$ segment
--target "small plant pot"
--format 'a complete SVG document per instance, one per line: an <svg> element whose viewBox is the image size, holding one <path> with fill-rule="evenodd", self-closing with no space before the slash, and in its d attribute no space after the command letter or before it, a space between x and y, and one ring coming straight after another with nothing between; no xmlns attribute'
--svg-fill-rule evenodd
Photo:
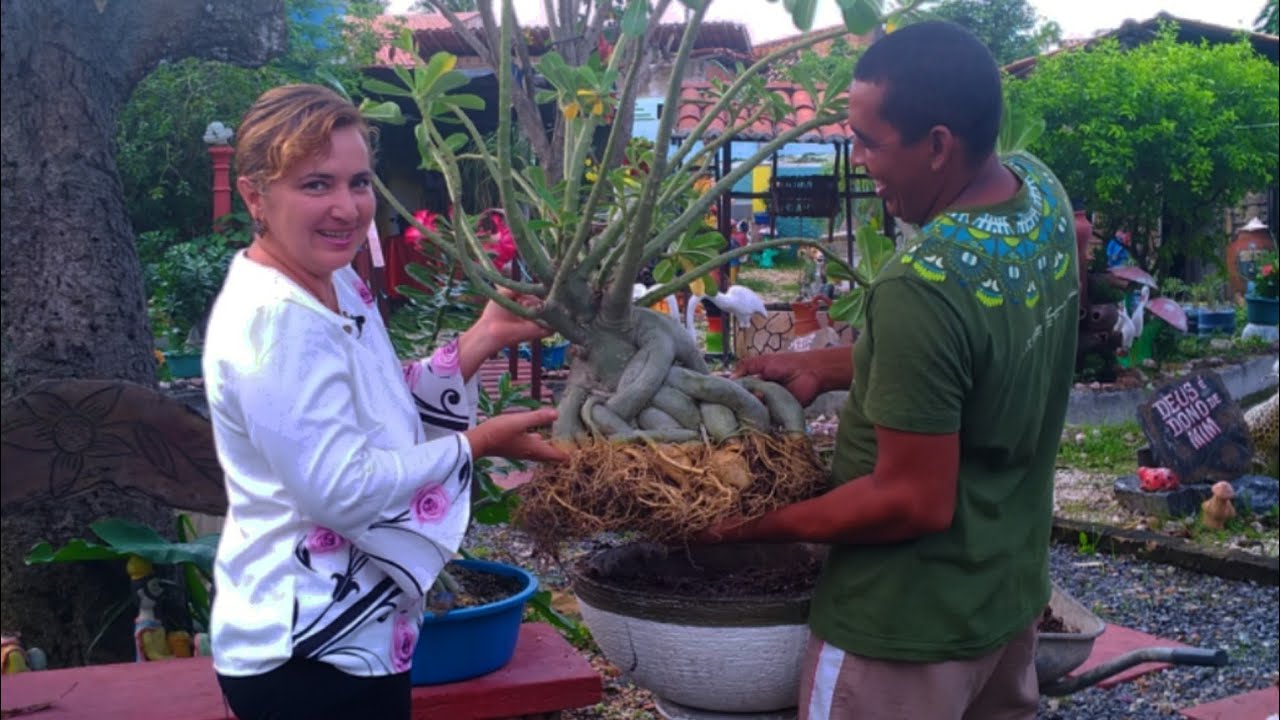
<svg viewBox="0 0 1280 720"><path fill-rule="evenodd" d="M566 342L552 346L543 346L541 356L541 363L543 368L547 370L557 370L565 366L566 354L570 343Z"/></svg>
<svg viewBox="0 0 1280 720"><path fill-rule="evenodd" d="M426 613L414 652L410 675L412 686L433 685L469 679L490 673L504 667L513 657L526 603L538 587L536 577L524 570L514 566L479 560L455 560L451 564L478 571L520 578L525 581L524 587L517 593L500 601L480 606L457 609L441 614Z"/></svg>
<svg viewBox="0 0 1280 720"><path fill-rule="evenodd" d="M1232 307L1225 308L1205 308L1200 311L1197 327L1198 336L1231 335L1235 333L1235 311Z"/></svg>
<svg viewBox="0 0 1280 720"><path fill-rule="evenodd" d="M1249 324L1275 326L1280 324L1280 299L1274 298L1267 298L1248 296L1246 300L1246 316Z"/></svg>
<svg viewBox="0 0 1280 720"><path fill-rule="evenodd" d="M164 352L165 362L173 378L196 378L202 376L202 353L193 353L171 352Z"/></svg>

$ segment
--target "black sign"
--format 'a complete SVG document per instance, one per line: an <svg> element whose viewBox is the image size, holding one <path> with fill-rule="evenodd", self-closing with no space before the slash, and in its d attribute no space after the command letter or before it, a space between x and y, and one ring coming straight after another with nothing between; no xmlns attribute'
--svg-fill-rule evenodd
<svg viewBox="0 0 1280 720"><path fill-rule="evenodd" d="M1233 400L1219 377L1211 371L1198 371L1172 381L1156 389L1151 398L1138 407L1139 422L1149 442L1156 465L1174 470L1183 484L1210 483L1220 480L1232 480L1249 471L1252 459L1251 445L1243 413Z"/></svg>

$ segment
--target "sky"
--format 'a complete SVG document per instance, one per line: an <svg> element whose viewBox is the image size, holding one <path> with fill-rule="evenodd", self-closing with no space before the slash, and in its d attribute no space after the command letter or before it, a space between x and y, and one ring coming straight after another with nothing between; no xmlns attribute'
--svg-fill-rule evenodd
<svg viewBox="0 0 1280 720"><path fill-rule="evenodd" d="M1125 19L1145 20L1163 11L1175 16L1230 27L1248 28L1264 4L1264 0L1028 0L1042 18L1058 22L1066 39L1091 37L1098 32L1118 27ZM798 33L780 3L767 0L721 0L712 3L707 19L741 22L747 26L754 44ZM820 0L813 27L825 27L841 22L837 6L833 0ZM522 22L538 24L543 5L542 0L515 0L517 12ZM389 7L390 12L406 12L415 0L391 0ZM678 20L678 14L668 19Z"/></svg>

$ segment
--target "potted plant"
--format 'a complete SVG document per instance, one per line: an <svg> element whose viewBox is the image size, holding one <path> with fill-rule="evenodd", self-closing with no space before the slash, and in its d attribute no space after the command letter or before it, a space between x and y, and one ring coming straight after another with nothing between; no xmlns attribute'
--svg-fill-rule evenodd
<svg viewBox="0 0 1280 720"><path fill-rule="evenodd" d="M1277 262L1277 253L1273 250L1254 257L1254 273L1248 284L1248 290L1245 297L1247 318L1249 324L1265 326L1276 326L1280 321L1280 281L1280 266Z"/></svg>
<svg viewBox="0 0 1280 720"><path fill-rule="evenodd" d="M583 18L577 5L548 20L553 42L536 63L528 61L530 37L519 24L511 1L482 6L485 22L465 25L443 0L426 0L483 53L497 76L497 147L487 145L471 117L485 102L463 91L468 82L445 52L420 61L407 33L398 43L416 66L392 68L397 82L368 81L364 88L386 100L367 99L361 108L372 119L402 123L401 103L412 104L418 118L413 131L425 165L443 174L454 216L433 229L420 224L377 177L381 198L459 264L480 292L520 317L537 319L575 345L553 434L576 447L568 464L538 467L521 500L519 521L545 548L561 540L610 530L633 531L658 539L676 539L732 512L756 515L822 491L827 474L805 433L804 411L783 387L714 375L695 341L676 320L647 309L662 298L687 289L746 253L799 245L823 249L833 280L838 266L855 285L867 286L866 275L812 239L775 238L725 251L727 239L709 233L703 222L714 202L778 149L818 128L844 120L853 65L821 79L804 78L814 113L781 132L700 192L696 184L712 169L732 138L763 119L783 120L794 108L766 83L767 71L789 53L849 33L866 33L883 22L881 3L871 0L842 1L847 26L816 32L741 69L732 80L700 86L698 98L681 98L683 80L710 2L690 3L675 44L661 39L658 14L646 0L590 5ZM479 159L495 182L524 273L517 279L501 271L483 249L478 217L465 209L461 161ZM630 143L630 114L649 74L653 49L675 45L672 73L654 144ZM678 147L671 147L679 108L687 102L703 109ZM772 672L796 668L801 654L792 646L767 658ZM633 294L640 272L652 266L654 282L640 298ZM730 626L721 643L730 646L756 629ZM787 3L808 27L814 3ZM500 289L536 297L538 303L518 304ZM728 561L741 569L753 566L750 556ZM517 136L533 160L514 149ZM794 703L795 687L788 687L786 703ZM611 659L633 670L627 657Z"/></svg>

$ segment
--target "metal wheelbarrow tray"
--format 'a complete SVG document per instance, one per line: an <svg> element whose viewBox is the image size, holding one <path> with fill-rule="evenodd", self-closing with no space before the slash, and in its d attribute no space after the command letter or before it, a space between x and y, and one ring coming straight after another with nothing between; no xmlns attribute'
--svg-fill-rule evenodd
<svg viewBox="0 0 1280 720"><path fill-rule="evenodd" d="M1050 604L1051 613L1061 619L1068 628L1075 628L1077 632L1039 632L1035 663L1037 677L1041 694L1051 696L1066 695L1093 685L1138 664L1150 662L1221 667L1228 663L1227 651L1192 648L1157 647L1134 650L1092 668L1074 677L1067 675L1086 661L1091 653L1095 640L1105 631L1106 623L1054 583Z"/></svg>

